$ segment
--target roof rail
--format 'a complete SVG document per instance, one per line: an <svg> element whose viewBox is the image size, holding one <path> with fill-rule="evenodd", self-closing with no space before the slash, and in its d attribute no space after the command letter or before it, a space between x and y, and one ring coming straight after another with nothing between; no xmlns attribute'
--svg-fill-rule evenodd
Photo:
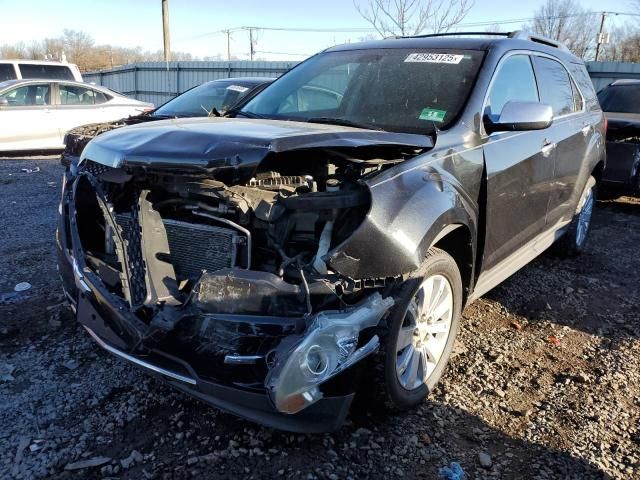
<svg viewBox="0 0 640 480"><path fill-rule="evenodd" d="M517 30L508 34L508 38L528 40L545 45L563 50L564 51L568 52L570 51L567 46L563 43L559 41L540 35L535 34L522 30Z"/></svg>
<svg viewBox="0 0 640 480"><path fill-rule="evenodd" d="M563 51L570 52L570 51L563 43L544 36L535 34L522 30L510 32L449 32L441 33L406 36L395 36L387 37L388 39L411 38L424 38L445 37L468 36L501 36L514 39L520 39L527 40L563 50Z"/></svg>
<svg viewBox="0 0 640 480"><path fill-rule="evenodd" d="M443 37L466 36L509 36L511 33L501 32L444 32L446 33L423 34L419 35L403 36L398 36L386 37L389 38L422 38Z"/></svg>

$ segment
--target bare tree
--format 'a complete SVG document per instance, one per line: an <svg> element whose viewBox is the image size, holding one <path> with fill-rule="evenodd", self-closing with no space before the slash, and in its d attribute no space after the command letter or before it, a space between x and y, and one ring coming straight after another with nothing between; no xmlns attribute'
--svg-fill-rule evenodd
<svg viewBox="0 0 640 480"><path fill-rule="evenodd" d="M373 26L382 37L395 36L404 36L417 35L425 31L433 33L448 32L462 21L474 4L476 0L354 0L354 6L362 17Z"/></svg>
<svg viewBox="0 0 640 480"><path fill-rule="evenodd" d="M523 27L533 32L553 39L562 42L576 55L583 58L589 57L594 47L598 30L598 15L592 11L584 9L576 0L548 0L535 13L533 22Z"/></svg>
<svg viewBox="0 0 640 480"><path fill-rule="evenodd" d="M640 32L635 24L627 24L622 26L616 27L609 29L610 37L610 42L604 45L601 60L608 61L627 62L636 63L640 62Z"/></svg>
<svg viewBox="0 0 640 480"><path fill-rule="evenodd" d="M71 63L77 64L81 71L90 71L109 68L120 65L143 61L162 61L164 52L160 50L154 52L143 51L141 47L128 48L109 45L96 45L92 37L82 31L64 30L62 36L51 38L46 38L41 41L35 41L28 44L21 42L11 45L0 45L0 58L67 60ZM193 60L193 56L189 53L181 52L172 52L172 58L177 61L184 60Z"/></svg>

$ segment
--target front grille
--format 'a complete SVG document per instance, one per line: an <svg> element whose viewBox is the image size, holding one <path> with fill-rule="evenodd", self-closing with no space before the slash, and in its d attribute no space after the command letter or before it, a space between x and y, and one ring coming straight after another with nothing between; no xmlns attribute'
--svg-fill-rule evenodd
<svg viewBox="0 0 640 480"><path fill-rule="evenodd" d="M86 160L80 164L80 171L88 173L95 177L96 177L112 169L112 168L99 163L95 162L91 160Z"/></svg>
<svg viewBox="0 0 640 480"><path fill-rule="evenodd" d="M124 252L128 273L128 279L126 274L122 280L124 288L129 294L131 308L135 308L142 305L146 297L145 268L142 252L141 235L138 218L138 212L136 208L132 208L132 212L116 214L115 217L116 224L119 229L124 242Z"/></svg>
<svg viewBox="0 0 640 480"><path fill-rule="evenodd" d="M166 230L170 252L170 258L179 279L198 279L203 270L211 272L225 268L233 267L236 263L237 249L239 234L234 230L221 227L191 223L168 219L163 219L164 225Z"/></svg>

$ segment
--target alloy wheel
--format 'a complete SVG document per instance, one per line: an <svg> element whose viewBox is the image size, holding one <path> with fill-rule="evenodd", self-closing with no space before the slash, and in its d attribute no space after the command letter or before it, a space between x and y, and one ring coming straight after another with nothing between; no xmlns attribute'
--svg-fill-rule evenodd
<svg viewBox="0 0 640 480"><path fill-rule="evenodd" d="M444 352L451 329L454 307L453 290L449 281L444 275L433 275L424 280L413 297L407 309L404 320L399 332L396 344L396 374L401 386L407 390L413 390L423 385L434 371Z"/></svg>

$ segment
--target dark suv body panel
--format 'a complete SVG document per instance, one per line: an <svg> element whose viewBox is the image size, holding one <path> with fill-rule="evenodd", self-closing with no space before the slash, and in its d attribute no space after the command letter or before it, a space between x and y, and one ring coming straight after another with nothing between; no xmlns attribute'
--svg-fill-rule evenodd
<svg viewBox="0 0 640 480"><path fill-rule="evenodd" d="M225 410L280 428L299 431L330 430L337 427L345 417L359 376L369 365L364 361L350 367L321 385L323 399L294 416L279 412L271 401L271 352L281 353L287 345L309 333L311 319L357 315L371 319L361 329L357 351L372 352L378 337L375 327L393 305L393 289L414 274L433 245L447 248L459 265L467 303L495 286L558 239L577 211L587 180L604 160L603 114L573 75L584 64L564 50L520 39L407 38L333 47L322 54L372 49L430 49L479 50L485 55L467 101L451 127L429 136L256 118L171 121L128 127L102 135L88 144L80 164L67 171L57 235L61 271L70 301L77 305L79 320L114 352L131 357L145 368L162 365L155 357L162 342L183 344L182 351L167 347L161 352L171 357L161 373L172 384ZM229 207L202 205L211 198L246 199L254 216L245 226L252 234L240 243L237 264L202 276L194 286L165 276L162 280L167 289L193 288L187 299L172 305L172 299L159 306L151 293L155 281L147 271L147 296L139 310L133 309L125 281L106 280L100 269L104 267L87 247L92 237L82 227L89 215L105 215L106 228L118 228L118 210L125 212L109 191L119 192L135 180L144 193L137 201L140 211L153 216L167 206L190 202L188 211L219 219L231 215ZM572 111L557 117L549 129L487 133L484 121L492 84L503 63L516 54L526 56L537 79L536 56L560 62L573 84ZM314 245L321 245L328 220L335 229L326 248L317 247L328 273L301 269L298 281L286 281L287 275L296 276L293 254L275 274L256 267L269 248L259 246L263 235L256 227L264 222L278 224L278 215L287 215L297 226L293 234L299 244L315 235ZM329 189L334 173L323 178L324 158L330 158L338 172L362 172L351 184L344 176L340 192ZM270 197L261 190L261 202L250 200L255 188L280 182L288 193ZM195 347L184 348L181 327L200 332ZM148 225L141 224L142 238L162 229L160 222ZM220 367L212 375L202 371L197 363L211 361ZM194 360L191 352L209 352L214 360ZM127 229L121 228L122 244L115 247L128 251ZM183 372L187 381L176 380L170 373ZM202 334L209 328L218 329L212 338ZM156 261L144 255L147 270ZM86 208L84 194L95 207ZM302 191L289 185L306 184Z"/></svg>

